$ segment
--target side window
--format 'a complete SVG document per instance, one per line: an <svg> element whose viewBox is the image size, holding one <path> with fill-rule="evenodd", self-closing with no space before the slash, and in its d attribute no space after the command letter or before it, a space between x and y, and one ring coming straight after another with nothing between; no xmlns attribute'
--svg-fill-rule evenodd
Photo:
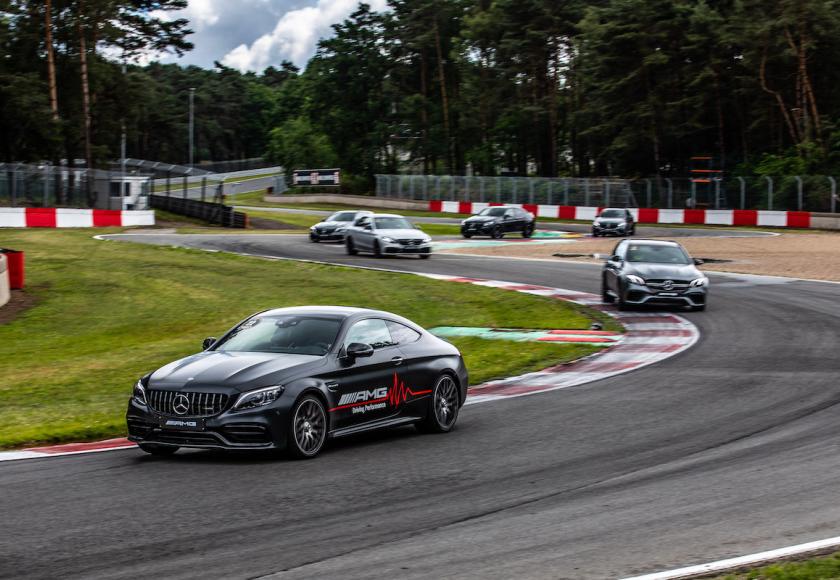
<svg viewBox="0 0 840 580"><path fill-rule="evenodd" d="M627 246L623 241L618 243L615 247L613 251L613 255L617 255L621 257L622 259L625 258L626 248Z"/></svg>
<svg viewBox="0 0 840 580"><path fill-rule="evenodd" d="M369 345L376 349L394 345L386 321L379 319L366 319L355 323L350 329L345 337L344 342L345 347L352 343L361 343Z"/></svg>
<svg viewBox="0 0 840 580"><path fill-rule="evenodd" d="M365 216L358 218L355 225L359 227L363 227L367 225L369 225L370 221L369 217Z"/></svg>
<svg viewBox="0 0 840 580"><path fill-rule="evenodd" d="M410 328L402 324L391 321L386 321L389 330L393 341L398 344L408 344L420 340L421 334Z"/></svg>

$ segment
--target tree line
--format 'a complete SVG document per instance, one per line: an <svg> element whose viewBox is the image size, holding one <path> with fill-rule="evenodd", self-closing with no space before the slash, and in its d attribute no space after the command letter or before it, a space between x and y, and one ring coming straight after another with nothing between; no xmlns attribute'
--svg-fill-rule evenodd
<svg viewBox="0 0 840 580"><path fill-rule="evenodd" d="M196 88L196 159L217 161L265 155L287 167L340 166L364 188L374 174L404 172L499 175L685 175L693 167L692 157L711 157L706 166L732 173L799 174L837 172L840 163L840 1L829 0L391 0L389 10L377 13L364 3L325 40L303 70L283 61L259 73L242 73L218 64L212 69L155 63L143 66L121 64L149 50L189 51L189 22L156 17L157 11L182 9L187 0L49 0L42 2L0 0L0 154L5 162L85 158L92 165L120 156L120 136L125 128L128 156L179 163L187 161L188 89Z"/></svg>

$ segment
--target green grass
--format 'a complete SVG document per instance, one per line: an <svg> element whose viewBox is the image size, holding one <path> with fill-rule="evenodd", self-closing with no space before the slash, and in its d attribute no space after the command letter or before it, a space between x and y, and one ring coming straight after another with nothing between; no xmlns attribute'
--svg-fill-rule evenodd
<svg viewBox="0 0 840 580"><path fill-rule="evenodd" d="M840 578L840 551L827 556L814 558L802 561L786 562L769 565L746 572L718 577L727 580L826 580Z"/></svg>
<svg viewBox="0 0 840 580"><path fill-rule="evenodd" d="M27 291L36 297L36 305L0 328L0 447L7 448L36 443L100 438L124 434L124 410L133 382L144 373L198 350L204 336L218 336L245 316L264 308L308 304L337 304L379 308L399 313L426 327L460 325L534 328L587 328L594 318L615 329L617 324L600 313L560 301L496 289L433 280L407 275L284 261L271 261L226 254L91 239L91 235L119 230L0 230L2 245L27 252ZM474 339L457 340L471 366L473 384L552 365L593 351L577 345L510 344Z"/></svg>

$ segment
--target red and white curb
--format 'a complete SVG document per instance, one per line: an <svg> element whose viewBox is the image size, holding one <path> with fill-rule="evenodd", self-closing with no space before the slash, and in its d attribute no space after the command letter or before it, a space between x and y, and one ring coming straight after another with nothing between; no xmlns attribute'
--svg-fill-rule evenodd
<svg viewBox="0 0 840 580"><path fill-rule="evenodd" d="M626 332L619 344L580 360L539 371L487 383L470 388L466 405L495 401L506 398L526 396L581 385L631 371L663 360L684 351L696 343L700 335L696 326L683 317L671 313L651 312L620 312L613 306L602 303L599 295L550 287L509 282L430 274L419 274L432 279L466 283L515 291L565 300L600 310L615 318L624 325Z"/></svg>
<svg viewBox="0 0 840 580"><path fill-rule="evenodd" d="M483 403L536 394L581 385L631 371L663 360L690 348L699 338L699 330L687 320L674 314L650 312L619 312L612 306L603 304L597 295L550 287L500 281L421 273L417 275L431 279L472 284L562 299L600 310L616 318L624 325L626 332L620 342L584 359L516 377L495 381L472 387L465 405ZM79 443L32 448L16 451L0 452L0 462L124 449L135 446L126 439L120 438L97 442Z"/></svg>
<svg viewBox="0 0 840 580"><path fill-rule="evenodd" d="M638 224L681 224L805 228L811 228L811 212L800 211L692 209L628 208ZM599 215L602 208L598 207L570 206L535 204L510 204L475 202L442 201L434 200L429 202L429 211L446 213L475 214L490 206L510 205L525 209L538 217L590 221Z"/></svg>
<svg viewBox="0 0 840 580"><path fill-rule="evenodd" d="M68 228L79 227L83 228L102 227L155 226L155 214L153 210L111 210L60 208L18 208L0 207L0 227L21 228Z"/></svg>

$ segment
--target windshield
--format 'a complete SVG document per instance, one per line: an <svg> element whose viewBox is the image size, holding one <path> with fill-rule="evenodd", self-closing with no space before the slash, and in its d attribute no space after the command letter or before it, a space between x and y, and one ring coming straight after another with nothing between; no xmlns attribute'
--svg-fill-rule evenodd
<svg viewBox="0 0 840 580"><path fill-rule="evenodd" d="M623 210L604 210L599 217L606 218L624 218L625 214Z"/></svg>
<svg viewBox="0 0 840 580"><path fill-rule="evenodd" d="M267 316L249 319L237 328L218 346L214 350L225 352L251 352L297 354L323 356L329 351L337 336L341 323L341 319L311 316L281 315L279 316Z"/></svg>
<svg viewBox="0 0 840 580"><path fill-rule="evenodd" d="M355 216L355 212L339 212L330 216L326 221L335 222L349 222L354 220Z"/></svg>
<svg viewBox="0 0 840 580"><path fill-rule="evenodd" d="M482 210L478 215L484 216L499 217L504 216L507 208L501 207L489 207Z"/></svg>
<svg viewBox="0 0 840 580"><path fill-rule="evenodd" d="M631 262L657 263L668 264L686 264L690 263L687 255L681 247L669 245L630 245L627 251L626 261Z"/></svg>
<svg viewBox="0 0 840 580"><path fill-rule="evenodd" d="M407 219L400 217L380 217L374 219L376 229L414 229L414 227Z"/></svg>

